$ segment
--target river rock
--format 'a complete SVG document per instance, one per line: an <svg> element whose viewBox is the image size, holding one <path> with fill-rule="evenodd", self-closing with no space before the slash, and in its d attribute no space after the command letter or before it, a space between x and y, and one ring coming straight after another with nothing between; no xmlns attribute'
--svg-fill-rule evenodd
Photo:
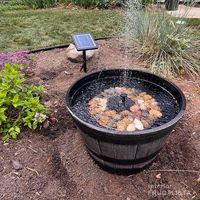
<svg viewBox="0 0 200 200"><path fill-rule="evenodd" d="M139 109L137 112L134 112L134 115L139 118L141 117L142 113Z"/></svg>
<svg viewBox="0 0 200 200"><path fill-rule="evenodd" d="M127 127L127 131L135 131L136 129L135 124L133 123L129 124Z"/></svg>
<svg viewBox="0 0 200 200"><path fill-rule="evenodd" d="M135 113L135 112L139 111L140 107L139 106L135 104L136 105L131 106L130 108L131 112Z"/></svg>
<svg viewBox="0 0 200 200"><path fill-rule="evenodd" d="M140 99L138 99L138 102L140 105L144 103L144 100Z"/></svg>
<svg viewBox="0 0 200 200"><path fill-rule="evenodd" d="M144 128L144 127L141 121L137 119L134 120L135 128L139 130L143 130Z"/></svg>
<svg viewBox="0 0 200 200"><path fill-rule="evenodd" d="M149 128L150 127L149 123L145 120L141 120L142 124L143 124L144 128Z"/></svg>
<svg viewBox="0 0 200 200"><path fill-rule="evenodd" d="M114 110L108 110L104 112L104 115L108 117L112 117L112 116L116 115L116 111Z"/></svg>
<svg viewBox="0 0 200 200"><path fill-rule="evenodd" d="M126 116L130 115L130 112L127 110L122 111L121 114L120 112L121 116Z"/></svg>
<svg viewBox="0 0 200 200"><path fill-rule="evenodd" d="M145 101L151 100L152 98L152 96L150 95L146 95L148 94L144 95L144 97L143 97Z"/></svg>
<svg viewBox="0 0 200 200"><path fill-rule="evenodd" d="M140 109L143 110L147 110L147 106L143 103L144 104L140 104Z"/></svg>
<svg viewBox="0 0 200 200"><path fill-rule="evenodd" d="M159 118L163 115L162 114L160 111L153 109L152 108L149 112L150 115L154 117Z"/></svg>
<svg viewBox="0 0 200 200"><path fill-rule="evenodd" d="M148 117L149 116L149 112L147 111L142 111L142 117Z"/></svg>
<svg viewBox="0 0 200 200"><path fill-rule="evenodd" d="M112 117L113 119L114 120L116 121L121 120L121 115L117 114L116 114Z"/></svg>
<svg viewBox="0 0 200 200"><path fill-rule="evenodd" d="M107 99L99 98L99 101L97 103L100 108L101 106L101 111L105 111L107 106Z"/></svg>
<svg viewBox="0 0 200 200"><path fill-rule="evenodd" d="M108 123L110 118L106 116L101 116L100 118L100 122L99 123L103 126L107 126Z"/></svg>
<svg viewBox="0 0 200 200"><path fill-rule="evenodd" d="M120 131L125 131L126 129L126 125L124 121L122 120L120 121L118 121L117 124L117 130Z"/></svg>
<svg viewBox="0 0 200 200"><path fill-rule="evenodd" d="M74 44L70 44L68 48L67 49L67 56L68 60L71 60L69 61L77 63L79 62L83 62L83 52L81 51L77 51L77 50ZM86 60L89 60L96 54L97 50L90 50L86 51Z"/></svg>

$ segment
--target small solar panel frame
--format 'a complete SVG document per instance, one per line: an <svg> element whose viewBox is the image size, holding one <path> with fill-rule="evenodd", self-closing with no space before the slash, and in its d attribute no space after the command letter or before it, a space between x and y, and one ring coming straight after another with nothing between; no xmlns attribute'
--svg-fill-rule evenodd
<svg viewBox="0 0 200 200"><path fill-rule="evenodd" d="M94 39L92 35L90 34L92 33L74 33L76 34L72 34L72 38L76 47L77 50L80 51L84 51L89 50L98 49L98 48L97 44L96 44ZM77 36L81 35L80 36L88 35L89 35L89 36L91 40L94 45L92 46L84 46L80 47L77 40Z"/></svg>

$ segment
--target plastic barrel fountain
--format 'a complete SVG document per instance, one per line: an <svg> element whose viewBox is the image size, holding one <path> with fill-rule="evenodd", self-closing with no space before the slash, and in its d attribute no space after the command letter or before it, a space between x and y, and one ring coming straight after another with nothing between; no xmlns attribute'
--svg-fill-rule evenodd
<svg viewBox="0 0 200 200"><path fill-rule="evenodd" d="M66 94L66 100L67 108L80 132L90 155L98 163L103 166L114 169L127 170L134 170L143 168L151 163L156 157L163 147L170 133L174 128L176 124L182 117L186 106L185 98L182 92L176 85L161 77L144 71L124 69L111 69L88 74L75 82L68 90Z"/></svg>

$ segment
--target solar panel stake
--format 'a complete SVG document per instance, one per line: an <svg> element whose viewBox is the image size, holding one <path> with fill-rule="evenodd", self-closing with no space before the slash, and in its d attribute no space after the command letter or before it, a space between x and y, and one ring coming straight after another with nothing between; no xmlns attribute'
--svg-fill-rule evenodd
<svg viewBox="0 0 200 200"><path fill-rule="evenodd" d="M81 68L81 70L83 70L86 74L87 70L87 64L86 55L86 51L83 51L83 64Z"/></svg>
<svg viewBox="0 0 200 200"><path fill-rule="evenodd" d="M86 74L87 70L87 63L86 54L86 50L93 50L98 48L94 40L93 36L89 33L83 33L79 34L72 34L72 38L74 42L75 46L78 52L79 51L83 51L83 64L80 70L81 71L83 70Z"/></svg>

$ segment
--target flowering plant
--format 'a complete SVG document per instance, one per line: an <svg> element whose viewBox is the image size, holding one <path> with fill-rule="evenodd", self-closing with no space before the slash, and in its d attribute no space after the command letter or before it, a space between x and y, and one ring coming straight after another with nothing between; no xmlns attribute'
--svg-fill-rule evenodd
<svg viewBox="0 0 200 200"><path fill-rule="evenodd" d="M33 71L31 67L30 66L31 62L31 58L28 51L21 51L17 52L8 52L7 54L3 53L0 53L0 67L4 66L6 63L9 64L15 63L19 65L20 67L21 74L25 76L31 76L33 75Z"/></svg>
<svg viewBox="0 0 200 200"><path fill-rule="evenodd" d="M20 72L21 66L15 63L13 64L4 64L5 69L0 72L0 132L3 136L3 140L6 141L11 138L16 139L20 133L22 127L26 126L31 129L35 129L42 123L46 120L47 116L47 111L45 107L40 103L40 95L43 91L43 87L41 86L28 85L24 82L25 80L23 76Z"/></svg>

